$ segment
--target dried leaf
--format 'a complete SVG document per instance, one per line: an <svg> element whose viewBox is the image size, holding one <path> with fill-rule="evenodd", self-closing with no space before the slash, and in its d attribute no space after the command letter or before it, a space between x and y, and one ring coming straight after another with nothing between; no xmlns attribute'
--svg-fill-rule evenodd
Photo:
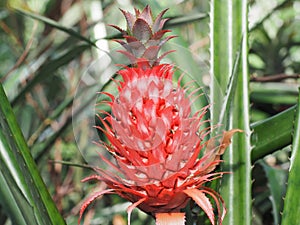
<svg viewBox="0 0 300 225"><path fill-rule="evenodd" d="M238 129L231 129L233 130L225 131L223 132L223 136L222 141L219 148L218 154L221 155L224 153L225 149L229 146L231 142L231 137L235 134L233 133L239 132L243 132L242 130Z"/></svg>
<svg viewBox="0 0 300 225"><path fill-rule="evenodd" d="M219 143L217 138L211 138L211 139L207 141L206 146L205 154L209 153L209 152L213 151L216 156L219 156L223 154L226 148L230 145L231 141L231 137L237 132L243 132L242 130L238 129L231 129L233 130L225 131L224 130L223 135L220 142Z"/></svg>

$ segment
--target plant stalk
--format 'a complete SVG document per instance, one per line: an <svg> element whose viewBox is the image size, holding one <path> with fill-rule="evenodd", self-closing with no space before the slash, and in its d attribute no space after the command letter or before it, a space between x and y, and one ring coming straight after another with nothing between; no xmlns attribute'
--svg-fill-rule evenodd
<svg viewBox="0 0 300 225"><path fill-rule="evenodd" d="M184 225L185 223L185 213L181 213L179 212L177 213L156 213L155 215L156 221L156 225Z"/></svg>

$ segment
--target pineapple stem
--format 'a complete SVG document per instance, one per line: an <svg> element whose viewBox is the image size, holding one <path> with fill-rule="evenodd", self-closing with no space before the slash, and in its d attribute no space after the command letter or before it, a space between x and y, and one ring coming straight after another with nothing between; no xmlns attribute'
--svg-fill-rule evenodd
<svg viewBox="0 0 300 225"><path fill-rule="evenodd" d="M185 213L156 213L155 215L156 221L156 225L184 225L185 223Z"/></svg>

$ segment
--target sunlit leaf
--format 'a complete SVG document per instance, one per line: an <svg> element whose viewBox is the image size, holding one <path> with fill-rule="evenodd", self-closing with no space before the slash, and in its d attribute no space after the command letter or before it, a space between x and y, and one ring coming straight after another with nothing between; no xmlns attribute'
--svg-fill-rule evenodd
<svg viewBox="0 0 300 225"><path fill-rule="evenodd" d="M299 153L300 148L300 93L298 98L298 103L294 126L294 131L292 147L292 155L291 155L289 172L287 192L284 201L284 207L282 219L282 225L296 224L299 222L300 206L299 202L297 197L299 192L300 182L299 172L300 170L300 151ZM299 94L300 92L299 88Z"/></svg>
<svg viewBox="0 0 300 225"><path fill-rule="evenodd" d="M1 145L1 155L0 155L2 170L4 173L4 177L7 183L10 187L12 191L11 193L16 202L19 203L19 210L25 215L24 220L29 219L26 217L34 216L29 223L38 224L65 224L65 223L62 217L59 213L41 177L22 134L10 105L1 84L0 85L0 119L1 131L0 135ZM16 216L20 216L16 210ZM11 198L11 195L6 196Z"/></svg>

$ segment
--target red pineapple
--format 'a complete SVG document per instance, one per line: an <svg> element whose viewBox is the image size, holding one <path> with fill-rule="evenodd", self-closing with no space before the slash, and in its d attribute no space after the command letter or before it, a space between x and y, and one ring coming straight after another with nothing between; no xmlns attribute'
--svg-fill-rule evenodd
<svg viewBox="0 0 300 225"><path fill-rule="evenodd" d="M107 137L110 143L100 142L100 146L105 148L115 158L115 165L100 154L100 158L110 167L115 169L115 173L98 168L94 168L97 175L88 177L82 181L98 180L106 183L108 189L94 194L86 200L80 211L79 222L87 206L97 198L109 193L115 193L133 203L128 209L128 223L130 223L130 213L136 207L154 216L158 225L167 224L173 224L183 225L185 215L180 212L192 198L204 211L213 225L215 224L214 210L208 195L215 201L217 207L219 224L221 224L226 211L222 198L217 192L205 186L205 183L221 177L224 172L212 172L221 161L220 157L230 143L231 136L239 130L233 130L227 131L217 138L211 138L207 141L203 141L208 137L210 128L201 130L202 124L209 122L204 120L208 106L193 114L191 108L193 94L187 94L188 88L180 88L180 79L175 86L172 81L173 75L173 66L168 64L159 64L161 57L157 57L159 50L163 44L173 36L162 38L167 31L162 29L166 19L161 19L166 10L153 19L151 9L147 6L142 12L135 10L135 15L128 12L122 11L127 21L128 30L126 31L114 26L122 32L126 41L119 41L127 51L122 51L123 54L127 55L135 66L131 68L127 67L119 71L118 75L122 77L122 81L116 81L118 88L118 97L109 93L105 93L111 100L105 103L111 107L111 114L103 111L104 119L98 116L103 125L98 127Z"/></svg>
<svg viewBox="0 0 300 225"><path fill-rule="evenodd" d="M115 40L123 46L127 50L125 51L121 50L120 52L128 57L132 64L136 66L138 64L144 68L151 67L159 64L162 58L172 51L167 52L160 56L158 54L162 46L169 40L176 36L171 36L163 37L167 32L171 31L163 29L165 23L168 19L163 18L163 16L167 10L162 11L156 18L153 17L151 8L147 5L141 13L138 9L135 9L135 15L127 11L121 10L126 19L127 25L127 29L126 31L115 25L110 25L115 28L121 32L125 41L121 40Z"/></svg>

